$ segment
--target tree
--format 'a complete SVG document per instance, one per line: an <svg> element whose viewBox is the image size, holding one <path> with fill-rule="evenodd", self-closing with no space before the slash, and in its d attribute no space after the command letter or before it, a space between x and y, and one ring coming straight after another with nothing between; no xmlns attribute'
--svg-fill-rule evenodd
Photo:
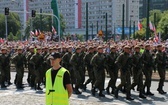
<svg viewBox="0 0 168 105"><path fill-rule="evenodd" d="M43 16L42 14L42 23L40 20L40 15L36 15L36 17L31 20L32 19L31 18L28 20L27 25L25 32L26 32L26 36L29 37L30 31L35 31L35 29L39 29L41 25L43 28L41 29L44 29L39 31L50 31L51 33L52 29L52 17L50 16ZM64 33L66 25L66 24L64 20L63 15L60 14L60 20L61 28L63 31ZM33 25L32 23L32 28L31 25L31 21L32 21ZM58 31L57 29L56 31Z"/></svg>
<svg viewBox="0 0 168 105"><path fill-rule="evenodd" d="M21 27L20 19L19 18L18 14L14 13L10 13L8 17L7 15L7 22L8 28L7 26L8 30L8 35L10 31L11 33L12 31L13 35L16 35L17 31L19 31ZM0 37L3 37L4 38L6 33L5 28L5 15L1 14L0 15Z"/></svg>

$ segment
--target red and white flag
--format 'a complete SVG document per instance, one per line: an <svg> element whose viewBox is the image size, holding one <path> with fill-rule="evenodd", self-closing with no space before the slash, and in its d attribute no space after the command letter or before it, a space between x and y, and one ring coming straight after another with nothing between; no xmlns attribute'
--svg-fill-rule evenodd
<svg viewBox="0 0 168 105"><path fill-rule="evenodd" d="M4 43L4 39L0 38L0 43Z"/></svg>
<svg viewBox="0 0 168 105"><path fill-rule="evenodd" d="M39 34L41 34L41 31L38 29Z"/></svg>
<svg viewBox="0 0 168 105"><path fill-rule="evenodd" d="M57 33L53 25L52 27L52 31L55 35Z"/></svg>
<svg viewBox="0 0 168 105"><path fill-rule="evenodd" d="M31 33L29 34L34 35L34 32L32 31L29 32Z"/></svg>
<svg viewBox="0 0 168 105"><path fill-rule="evenodd" d="M38 34L37 28L35 31L35 35L38 36L39 32Z"/></svg>
<svg viewBox="0 0 168 105"><path fill-rule="evenodd" d="M141 30L142 29L142 25L138 20L138 30Z"/></svg>
<svg viewBox="0 0 168 105"><path fill-rule="evenodd" d="M151 21L150 20L149 25L150 30L154 30L154 28Z"/></svg>

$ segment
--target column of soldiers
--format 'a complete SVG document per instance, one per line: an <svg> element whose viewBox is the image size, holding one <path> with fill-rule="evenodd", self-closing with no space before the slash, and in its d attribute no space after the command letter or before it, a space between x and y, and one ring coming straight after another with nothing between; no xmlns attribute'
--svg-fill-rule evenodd
<svg viewBox="0 0 168 105"><path fill-rule="evenodd" d="M161 94L165 94L166 93L163 89L165 78L166 58L166 54L163 50L163 45L157 45L157 51L154 58L151 51L151 47L149 44L145 45L144 50L142 49L142 45L137 45L134 47L128 46L124 46L119 51L117 46L110 46L110 53L105 53L106 46L102 46L96 45L88 45L86 50L85 45L81 45L76 47L70 46L64 47L63 51L58 46L49 48L45 47L41 48L40 46L29 46L27 53L23 53L23 48L19 47L17 48L15 53L11 54L6 47L1 47L0 64L0 78L1 88L6 87L5 83L6 81L9 85L11 84L10 79L10 59L15 65L16 71L15 84L18 89L22 89L23 85L22 81L24 72L24 68L28 68L28 74L27 81L30 87L35 88L33 89L42 90L41 86L42 82L45 86L45 73L50 67L50 63L47 57L53 52L60 52L62 55L62 60L61 65L68 69L71 75L73 89L75 94L82 94L81 89L86 92L87 84L91 83L92 88L91 89L91 93L94 97L98 91L99 97L105 97L102 91L106 90L107 94L114 94L115 97L118 98L118 94L120 90L124 87L126 92L126 100L134 100L131 96L131 89L135 90L133 89L136 85L139 92L139 98L146 98L145 94L146 95L155 95L150 91L152 76L152 72L154 65L156 65L160 78L160 79L157 91ZM105 82L105 78L106 72L110 75L110 80L106 88L104 86ZM120 74L121 82L117 87L116 82L119 74ZM85 81L85 72L87 71L89 79ZM143 73L145 77L145 81L143 84ZM133 77L133 81L131 84L131 74Z"/></svg>

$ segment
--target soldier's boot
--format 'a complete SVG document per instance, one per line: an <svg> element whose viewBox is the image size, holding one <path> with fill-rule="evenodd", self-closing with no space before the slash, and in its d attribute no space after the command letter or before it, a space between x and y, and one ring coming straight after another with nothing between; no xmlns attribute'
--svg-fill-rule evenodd
<svg viewBox="0 0 168 105"><path fill-rule="evenodd" d="M131 101L134 100L131 96L130 92L127 92L126 95L126 99Z"/></svg>
<svg viewBox="0 0 168 105"><path fill-rule="evenodd" d="M86 91L86 87L87 89L86 84L87 86L86 82L83 86L83 90Z"/></svg>
<svg viewBox="0 0 168 105"><path fill-rule="evenodd" d="M131 85L131 89L134 91L135 91L134 87L137 85L134 83Z"/></svg>
<svg viewBox="0 0 168 105"><path fill-rule="evenodd" d="M107 94L111 94L110 93L109 87L110 89L109 85L106 89Z"/></svg>
<svg viewBox="0 0 168 105"><path fill-rule="evenodd" d="M91 90L92 95L95 96L96 90L95 92L95 87L93 85L93 88Z"/></svg>
<svg viewBox="0 0 168 105"><path fill-rule="evenodd" d="M75 86L75 92L74 90L75 94L81 94L80 90L79 92L79 87L77 86Z"/></svg>
<svg viewBox="0 0 168 105"><path fill-rule="evenodd" d="M160 94L165 94L168 93L163 90L163 86L159 86L157 90Z"/></svg>
<svg viewBox="0 0 168 105"><path fill-rule="evenodd" d="M124 86L119 90L123 93L126 93L126 86Z"/></svg>
<svg viewBox="0 0 168 105"><path fill-rule="evenodd" d="M146 95L154 96L152 95L155 95L151 92L149 87L147 87L147 90Z"/></svg>
<svg viewBox="0 0 168 105"><path fill-rule="evenodd" d="M142 93L144 92L140 91L139 96L141 98L145 99L147 97Z"/></svg>
<svg viewBox="0 0 168 105"><path fill-rule="evenodd" d="M114 94L116 99L117 97L118 99L118 94L119 90L120 89L116 88Z"/></svg>
<svg viewBox="0 0 168 105"><path fill-rule="evenodd" d="M40 83L38 83L37 90L42 90L41 86L40 88Z"/></svg>
<svg viewBox="0 0 168 105"><path fill-rule="evenodd" d="M99 95L101 97L105 97L105 96L102 92L102 90L100 90Z"/></svg>
<svg viewBox="0 0 168 105"><path fill-rule="evenodd" d="M7 86L6 87L4 82L1 83L1 88L6 88Z"/></svg>
<svg viewBox="0 0 168 105"><path fill-rule="evenodd" d="M115 89L117 89L113 87L111 93L112 94L116 93L115 92Z"/></svg>

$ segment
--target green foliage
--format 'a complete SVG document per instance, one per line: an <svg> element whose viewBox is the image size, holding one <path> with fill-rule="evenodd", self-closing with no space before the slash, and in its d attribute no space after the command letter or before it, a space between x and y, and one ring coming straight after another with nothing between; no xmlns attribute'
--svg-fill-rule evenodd
<svg viewBox="0 0 168 105"><path fill-rule="evenodd" d="M40 29L41 26L42 28L42 30L40 30L41 32L48 31L52 31L52 17L50 16L43 16L42 14L41 18L42 16L42 22L40 19L40 15L35 15L37 16L31 19L32 18L30 18L27 23L27 26L25 32L26 32L26 36L29 37L30 31L34 31L36 29ZM60 17L61 27L63 31L64 32L66 25L64 20L63 15L60 14ZM31 20L32 22L32 27L31 24Z"/></svg>
<svg viewBox="0 0 168 105"><path fill-rule="evenodd" d="M168 10L163 12L162 12L159 10L153 10L151 11L150 12L150 16L149 18L153 25L154 23L154 15L156 12L156 19L155 24L157 33L160 32L161 32L162 36L161 35L162 39L166 39L168 37L166 37L168 33ZM140 31L138 31L136 32L136 36L140 38L140 35L143 39L145 37L146 29L146 23L147 19L145 18L143 18L141 22L143 26L143 29ZM150 31L150 37L153 37L154 36L154 32L152 31Z"/></svg>
<svg viewBox="0 0 168 105"><path fill-rule="evenodd" d="M10 32L14 34L12 35L16 35L17 31L19 31L21 27L20 19L19 18L18 14L14 13L10 13L7 17L8 32L9 35ZM6 31L5 24L5 15L1 14L0 15L0 37L3 37L4 39L6 32L5 29Z"/></svg>
<svg viewBox="0 0 168 105"><path fill-rule="evenodd" d="M77 35L78 40L83 41L84 41L84 35Z"/></svg>

